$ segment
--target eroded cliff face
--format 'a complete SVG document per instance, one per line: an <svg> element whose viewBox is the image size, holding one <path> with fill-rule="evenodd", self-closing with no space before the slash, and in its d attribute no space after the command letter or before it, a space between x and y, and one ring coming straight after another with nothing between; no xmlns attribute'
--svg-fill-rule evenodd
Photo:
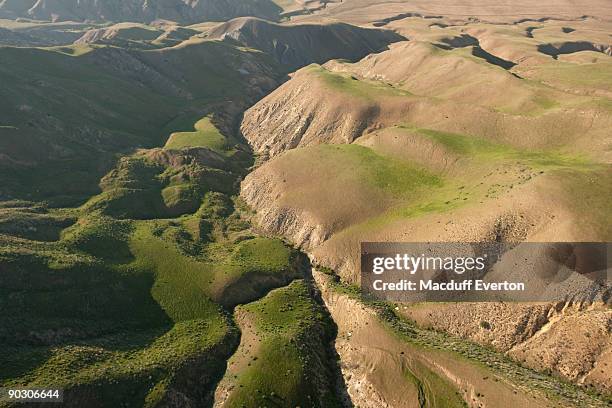
<svg viewBox="0 0 612 408"><path fill-rule="evenodd" d="M262 181L257 175L249 176L243 182L241 188L241 196L251 208L258 208L256 217L258 226L268 234L287 238L305 250L312 248L324 242L330 236L330 229L321 224L308 212L282 206L269 199L278 194L274 191L278 183L273 179Z"/></svg>
<svg viewBox="0 0 612 408"><path fill-rule="evenodd" d="M327 78L324 70L316 66L311 66L302 69L293 74L292 79L245 112L241 128L242 133L252 146L256 153L273 157L287 150L302 146L325 143L349 143L362 134L365 129L376 124L381 113L390 109L383 110L375 103L366 99L356 98L334 91L333 78ZM395 113L394 118L399 119L400 115Z"/></svg>
<svg viewBox="0 0 612 408"><path fill-rule="evenodd" d="M360 301L358 297L340 289L330 276L315 270L313 275L322 293L323 300L338 327L338 335L334 343L341 360L341 369L348 394L355 405L367 407L416 407L434 405L442 400L451 406L490 407L512 406L541 407L570 405L597 406L598 402L585 395L571 394L572 402L562 400L567 398L551 380L501 356L487 348L459 341L438 331L424 330L411 324L399 323L392 317L387 321L375 308ZM525 327L513 326L527 331L540 327L541 323L526 322ZM506 316L513 320L515 315L524 320L527 314L509 312ZM396 331L401 327L408 328L409 335L404 337ZM548 306L540 305L527 307L546 311ZM397 314L403 313L401 305L395 308ZM456 358L463 353L465 358Z"/></svg>
<svg viewBox="0 0 612 408"><path fill-rule="evenodd" d="M528 366L540 371L554 373L570 381L610 392L612 381L609 368L612 345L610 338L612 323L612 311L605 305L585 306L573 304L518 304L463 303L459 304L421 304L407 307L399 305L399 312L421 326L443 331L455 336L491 346ZM430 216L416 223L403 223L379 233L354 233L344 231L334 234L334 225L318 223L318 216L287 205L283 198L284 193L282 178L268 177L264 183L261 178L266 169L260 168L248 176L242 186L242 196L256 211L257 225L268 233L285 237L309 253L313 263L333 269L346 282L356 284L360 281L358 255L360 239L402 241L406 230L423 239L443 240L452 235L468 241L472 239L524 239L529 236L537 240L538 234L546 241L555 233L573 240L572 231L565 225L571 214L566 214L568 218L536 209L522 213L520 207L499 217L496 208L490 208L477 216L466 213L463 222L448 224L448 220ZM538 199L526 191L518 190L517 196L523 195L524 205L528 207Z"/></svg>
<svg viewBox="0 0 612 408"><path fill-rule="evenodd" d="M477 215L466 209L454 214L463 221L452 221L442 216L430 215L418 221L406 221L376 232L344 230L331 223L321 223L321 213L303 211L310 206L290 206L285 197L287 193L283 177L289 178L287 174L280 173L267 174L268 168L263 167L250 174L242 184L242 197L256 212L257 225L267 233L287 238L307 252L313 263L333 269L344 282L356 284L360 281L358 256L360 240L381 241L400 241L417 237L424 240L446 240L451 236L465 241L494 239L513 240L537 239L548 240L554 237L571 240L577 237L569 226L572 215L564 211L549 212L533 204L545 199L530 189L520 189L503 201L512 200L516 206L513 210L500 213L497 207L489 207ZM609 368L612 343L610 336L612 325L612 311L604 305L589 307L572 304L518 304L462 303L458 304L423 304L399 308L401 313L421 326L443 331L455 336L493 347L527 366L540 371L554 373L570 381L610 392L612 381ZM547 180L543 179L537 184L541 189ZM317 203L322 203L317 197L310 197ZM334 201L341 201L343 197L335 197Z"/></svg>
<svg viewBox="0 0 612 408"><path fill-rule="evenodd" d="M560 302L560 303L519 304L499 303L406 305L399 307L399 313L416 322L421 326L443 331L481 344L490 345L525 365L544 372L553 372L570 381L609 392L612 385L609 374L610 355L612 348L612 343L609 338L612 321L612 311L604 304L585 305Z"/></svg>

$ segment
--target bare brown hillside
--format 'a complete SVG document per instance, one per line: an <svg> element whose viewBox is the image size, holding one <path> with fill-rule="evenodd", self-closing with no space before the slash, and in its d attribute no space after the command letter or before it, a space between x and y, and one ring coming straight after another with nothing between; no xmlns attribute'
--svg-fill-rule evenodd
<svg viewBox="0 0 612 408"><path fill-rule="evenodd" d="M359 243L365 241L570 241L609 240L612 211L608 199L612 178L610 89L612 58L609 54L608 22L592 18L562 21L546 19L502 25L473 21L454 25L449 17L425 18L411 16L387 21L383 26L395 29L410 40L392 44L389 50L370 55L357 62L333 61L300 69L289 80L246 112L240 129L256 152L268 159L243 181L242 196L255 210L260 227L272 234L284 236L306 249L314 263L334 269L345 283L359 283ZM610 313L607 307L584 310L577 305L474 305L466 315L464 305L425 305L407 309L406 315L420 324L493 346L534 369L552 372L574 382L609 392L612 381L607 363L609 356ZM351 2L327 10L328 15L348 16ZM373 5L359 11L372 21Z"/></svg>
<svg viewBox="0 0 612 408"><path fill-rule="evenodd" d="M535 2L525 0L501 3L493 0L480 1L466 0L451 2L431 2L424 0L411 1L365 0L347 0L337 4L329 4L327 8L312 16L300 16L301 19L346 21L359 24L363 24L376 22L382 24L390 20L399 20L411 16L429 18L439 16L443 16L456 21L477 20L496 23L504 23L525 20L574 19L590 16L609 20L612 16L612 9L608 1L602 0L550 0Z"/></svg>

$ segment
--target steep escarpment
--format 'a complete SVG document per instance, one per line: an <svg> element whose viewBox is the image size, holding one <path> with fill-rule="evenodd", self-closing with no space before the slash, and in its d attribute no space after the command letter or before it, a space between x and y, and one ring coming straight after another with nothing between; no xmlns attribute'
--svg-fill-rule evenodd
<svg viewBox="0 0 612 408"><path fill-rule="evenodd" d="M439 176L410 162L403 162L366 147L353 144L337 145L324 144L289 151L249 174L242 184L242 195L246 202L257 210L258 223L271 233L284 235L306 248L314 249L331 238L333 234L381 215L399 203L415 201L430 189L440 188L443 183ZM353 253L345 253L349 258ZM320 183L323 178L326 182Z"/></svg>
<svg viewBox="0 0 612 408"><path fill-rule="evenodd" d="M290 80L246 112L240 130L257 153L274 156L286 150L311 144L328 143L349 143L362 134L367 128L378 124L381 119L389 117L397 121L409 110L406 102L397 98L382 106L366 96L368 91L384 94L388 90L393 97L393 89L368 83L356 85L357 79L332 75L326 70L317 66L311 66L298 71ZM350 94L351 89L359 90L362 85L365 90L363 94ZM342 92L346 87L348 92ZM347 103L347 98L352 99Z"/></svg>
<svg viewBox="0 0 612 408"><path fill-rule="evenodd" d="M307 210L286 207L279 203L269 203L269 196L279 196L283 193L276 192L278 183L283 181L271 175L266 175L261 178L250 177L245 180L242 185L241 195L250 206L257 209L258 225L262 226L267 233L290 238L294 242L304 248L320 244L330 236L330 228L317 221L316 215L309 214Z"/></svg>
<svg viewBox="0 0 612 408"><path fill-rule="evenodd" d="M558 314L551 316L551 320L529 339L511 349L507 354L535 369L545 371L550 370L573 382L602 391L608 394L612 393L612 387L609 374L610 355L612 348L611 333L612 311L608 306L599 304L591 306L569 305ZM568 347L573 351L568 353Z"/></svg>
<svg viewBox="0 0 612 408"><path fill-rule="evenodd" d="M369 29L342 23L281 25L254 18L239 18L220 25L216 27L207 34L209 38L235 42L241 45L262 50L277 60L288 72L312 63L322 63L334 58L357 60L370 53L380 51L392 42L403 40L403 37L389 30Z"/></svg>

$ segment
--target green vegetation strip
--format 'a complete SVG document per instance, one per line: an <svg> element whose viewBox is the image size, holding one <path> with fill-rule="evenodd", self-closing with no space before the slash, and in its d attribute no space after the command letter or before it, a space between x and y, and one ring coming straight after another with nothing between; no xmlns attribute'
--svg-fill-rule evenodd
<svg viewBox="0 0 612 408"><path fill-rule="evenodd" d="M430 369L425 365L415 359L410 362L411 367L405 371L405 375L408 380L415 384L419 392L419 399L420 405L429 408L465 408L468 406L455 386Z"/></svg>
<svg viewBox="0 0 612 408"><path fill-rule="evenodd" d="M609 220L612 213L609 203L603 201L604 194L589 194L585 185L597 184L605 190L606 183L611 174L605 165L595 162L584 155L553 150L522 149L466 135L401 125L399 129L416 133L443 146L451 153L473 159L477 165L493 162L501 165L518 166L524 171L514 183L521 184L532 178L534 174L552 172L562 178L565 184L574 179L567 191L582 190L597 210L588 212L594 226L604 238L610 236ZM489 190L467 189L470 184L469 180L453 179L444 179L440 176L415 167L404 161L389 158L364 147L353 145L330 146L322 148L351 151L351 157L359 158L360 164L355 166L361 173L364 180L395 194L396 197L407 199L403 204L393 208L387 212L344 230L341 234L353 233L359 230L370 230L387 224L393 220L422 216L428 214L450 211L472 202L478 198L483 199L496 192L495 188L502 189L502 185L489 186ZM569 204L577 208L576 201Z"/></svg>
<svg viewBox="0 0 612 408"><path fill-rule="evenodd" d="M523 162L537 169L541 168L556 169L570 168L578 170L586 170L593 169L597 167L594 163L585 156L577 154L570 154L552 150L551 151L532 149L521 149L475 137L459 134L428 129L417 128L413 128L405 126L400 126L400 128L415 131L424 136L442 145L452 152L460 155L471 156L479 159L502 160L513 160Z"/></svg>
<svg viewBox="0 0 612 408"><path fill-rule="evenodd" d="M354 144L330 145L326 144L315 147L313 152L316 159L330 163L341 172L360 181L396 197L414 196L419 188L440 187L443 183L441 178L425 169L410 164L404 161L382 155L367 147Z"/></svg>

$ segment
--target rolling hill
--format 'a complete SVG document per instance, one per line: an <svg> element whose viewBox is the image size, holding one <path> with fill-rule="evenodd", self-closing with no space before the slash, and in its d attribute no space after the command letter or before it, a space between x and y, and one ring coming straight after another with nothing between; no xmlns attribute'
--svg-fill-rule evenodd
<svg viewBox="0 0 612 408"><path fill-rule="evenodd" d="M561 61L541 52L539 45L566 34L568 23L540 23L542 33L527 37L522 27L496 27L479 23L445 27L441 18L436 26L415 16L392 23L411 40L392 44L389 50L368 56L355 63L336 61L301 68L286 82L246 112L240 129L264 162L243 181L241 195L255 210L258 223L270 234L284 236L308 252L314 264L331 269L347 284L360 284L359 242L458 241L609 241L611 209L607 199L611 177L609 148L610 108L606 76L612 66L612 58L604 53L589 62L585 60ZM512 334L517 327L506 319L529 317L519 304L492 314L489 306L473 305L465 316L465 304L416 307L405 315L423 324L494 346L538 369L551 370L566 379L609 390L611 384L603 380L599 368L606 365L610 342L594 343L584 337L587 330L604 330L602 323L611 316L608 308L550 310L546 318L530 329ZM592 43L602 34L595 22L580 22L570 35ZM516 63L507 68L472 51L477 47ZM570 337L577 345L569 359L561 358L562 349ZM545 324L547 351L538 348L540 324ZM488 334L477 322L488 321L496 330Z"/></svg>
<svg viewBox="0 0 612 408"><path fill-rule="evenodd" d="M2 386L47 384L51 381L66 389L66 406L211 406L228 362L242 342L242 312L258 324L249 330L263 343L245 369L235 371L244 393L230 392L227 401L289 401L300 405L316 399L322 407L333 403L337 366L329 343L335 334L332 322L316 296L306 257L280 240L259 235L250 222L251 214L238 197L238 183L255 159L237 130L242 111L285 79L290 67L281 66L266 51L218 40L188 37L168 46L162 44L146 47L160 33L153 27L130 23L117 25L96 38L73 45L48 47L0 47L3 82L0 115L0 298L0 361ZM346 44L334 38L322 59L337 55L360 58L393 37L377 29L369 42ZM270 381L270 368L279 358L275 348L283 346L282 357L291 380L281 383ZM312 43L309 31L302 43L295 43L296 52ZM311 48L304 52L311 58L317 57Z"/></svg>
<svg viewBox="0 0 612 408"><path fill-rule="evenodd" d="M370 53L379 51L391 43L402 40L402 36L387 30L368 29L341 23L323 24L298 24L289 26L271 23L260 19L250 18L239 18L219 25L208 32L208 38L223 40L244 46L261 50L274 58L277 62L290 71L314 62L322 63L332 59L344 59L354 61L366 51Z"/></svg>
<svg viewBox="0 0 612 408"><path fill-rule="evenodd" d="M21 18L45 21L133 22L148 23L157 20L167 20L182 24L191 24L209 21L225 21L237 17L248 16L262 18L274 21L292 16L312 13L325 7L327 3L334 3L328 0L314 1L288 0L252 0L248 1L238 0L109 0L100 1L96 0L1 0L0 5L0 18L11 19Z"/></svg>
<svg viewBox="0 0 612 408"><path fill-rule="evenodd" d="M244 45L194 37L166 46L159 44L149 47L146 42L157 38L161 32L151 27L125 24L114 28L116 35L101 34L110 44L89 44L85 41L69 46L41 48L0 48L3 63L0 72L7 84L0 92L2 97L0 118L2 183L0 197L75 202L97 192L98 179L110 169L117 153L140 147L155 147L172 131L188 131L196 120L208 113L216 113L226 134L234 127L236 118L243 109L285 79L284 75L295 66L336 56L358 58L367 54L374 48L381 49L398 37L381 30L367 31L370 38L366 39L363 28L342 26L340 35L330 37L327 48L318 57L313 45L319 34L315 26L305 31L300 27L282 28L289 38L302 38L290 44L293 52L304 56L288 65L278 64L272 50L256 48L266 41L264 36L246 49ZM351 46L346 46L347 39L351 39ZM276 26L261 22L263 26ZM142 32L150 36L143 39Z"/></svg>
<svg viewBox="0 0 612 408"><path fill-rule="evenodd" d="M612 398L610 304L546 303L398 303L369 301L360 295L360 241L609 241L611 236L611 66L608 8L604 1L540 3L449 2L172 0L141 1L0 0L0 39L0 387L62 387L67 407L504 407L608 407ZM17 406L0 398L0 407Z"/></svg>
<svg viewBox="0 0 612 408"><path fill-rule="evenodd" d="M147 23L159 19L171 20L181 23L192 23L206 21L221 21L240 16L254 16L276 20L283 9L270 0L259 0L246 2L235 0L211 0L197 1L175 0L157 0L153 1L133 0L124 1L108 0L104 1L88 0L84 1L70 0L3 0L0 4L0 17L13 19L21 17L49 21L113 21L117 22L130 21Z"/></svg>

